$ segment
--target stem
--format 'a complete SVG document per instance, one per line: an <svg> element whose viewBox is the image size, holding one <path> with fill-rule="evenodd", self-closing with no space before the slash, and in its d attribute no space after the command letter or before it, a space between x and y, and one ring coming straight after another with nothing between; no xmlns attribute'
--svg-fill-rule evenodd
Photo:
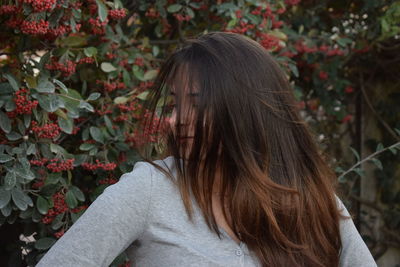
<svg viewBox="0 0 400 267"><path fill-rule="evenodd" d="M354 170L356 167L365 162L373 158L377 155L380 154L385 151L389 149L395 148L395 147L400 145L400 142L398 142L394 144L381 150L375 152L370 155L362 160L353 165L352 167L340 175L338 179L342 178L343 177L347 174Z"/></svg>

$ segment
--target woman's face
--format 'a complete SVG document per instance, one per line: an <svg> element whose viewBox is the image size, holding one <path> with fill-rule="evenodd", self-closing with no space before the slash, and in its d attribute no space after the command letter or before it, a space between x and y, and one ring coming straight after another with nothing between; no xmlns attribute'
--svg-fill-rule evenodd
<svg viewBox="0 0 400 267"><path fill-rule="evenodd" d="M181 135L176 141L179 142L180 146L185 148L185 152L180 154L187 158L188 158L193 143L193 139L195 134L196 112L196 102L198 101L199 93L190 91L186 86L183 91L180 93L181 97L177 97L178 91L177 93L176 88L172 88L170 93L173 99L172 107L173 107L172 113L168 120L174 136L176 139L176 131L178 127ZM177 105L179 105L181 114L180 123L178 120L178 110Z"/></svg>

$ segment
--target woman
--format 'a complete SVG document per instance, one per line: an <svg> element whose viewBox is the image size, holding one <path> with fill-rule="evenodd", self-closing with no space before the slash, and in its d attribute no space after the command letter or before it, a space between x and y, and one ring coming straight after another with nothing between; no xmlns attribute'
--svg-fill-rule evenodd
<svg viewBox="0 0 400 267"><path fill-rule="evenodd" d="M153 116L168 116L168 95L174 98L173 111L169 120L171 127L168 137L168 157L163 160L138 162L131 173L124 174L118 183L109 186L41 260L37 266L108 266L117 255L126 249L133 266L376 266L371 254L358 233L347 211L335 194L335 175L324 161L305 124L299 116L295 100L287 79L275 61L257 42L233 33L212 32L190 40L169 57L161 69L150 97ZM156 105L164 102L161 114L157 114Z"/></svg>

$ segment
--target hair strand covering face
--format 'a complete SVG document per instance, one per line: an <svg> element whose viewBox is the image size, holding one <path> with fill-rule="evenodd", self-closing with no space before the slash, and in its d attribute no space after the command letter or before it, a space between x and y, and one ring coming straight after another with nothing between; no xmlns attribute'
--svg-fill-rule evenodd
<svg viewBox="0 0 400 267"><path fill-rule="evenodd" d="M276 62L266 50L256 42L242 35L223 32L212 32L187 41L165 61L149 95L148 107L155 117L157 103L169 96L172 87L176 96L177 124L167 137L168 149L166 153L175 156L178 176L175 180L170 171L154 164L178 185L189 219L192 212L192 196L199 205L209 227L219 235L218 226L212 211L211 200L217 184L224 215L229 221L231 228L257 257L263 266L338 266L341 247L339 228L340 213L337 208L335 196L336 176L321 156L306 124L301 120L292 90L285 75ZM191 111L184 110L180 100L189 92L199 93ZM191 144L179 142L180 138L189 135L189 128L181 126L187 125L188 112L192 121L194 138ZM167 116L167 105L165 100L160 117Z"/></svg>

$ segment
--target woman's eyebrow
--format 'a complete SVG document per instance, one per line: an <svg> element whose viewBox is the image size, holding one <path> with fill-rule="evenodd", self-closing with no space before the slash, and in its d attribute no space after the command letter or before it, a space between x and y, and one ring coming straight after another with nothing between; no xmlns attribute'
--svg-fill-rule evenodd
<svg viewBox="0 0 400 267"><path fill-rule="evenodd" d="M199 93L195 92L192 92L186 95L188 95L194 97L199 96ZM170 95L175 96L176 95L174 91L170 91Z"/></svg>

